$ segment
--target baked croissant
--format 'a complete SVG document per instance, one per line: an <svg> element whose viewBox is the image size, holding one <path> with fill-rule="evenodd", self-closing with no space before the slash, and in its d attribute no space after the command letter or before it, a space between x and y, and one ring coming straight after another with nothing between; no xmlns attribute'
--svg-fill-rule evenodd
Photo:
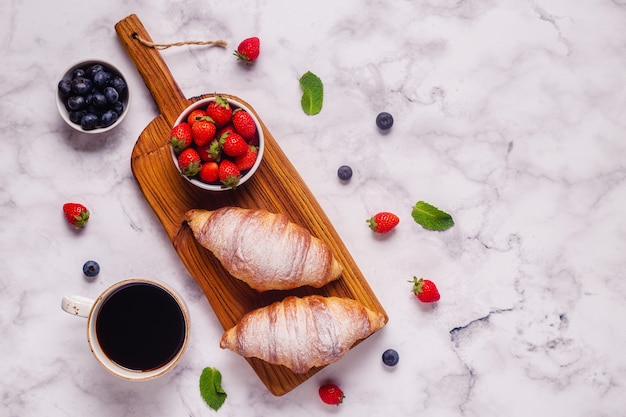
<svg viewBox="0 0 626 417"><path fill-rule="evenodd" d="M300 298L290 295L283 300L252 311L244 316L237 325L226 331L221 338L220 347L229 349L245 357L255 357L275 365L283 365L289 368L295 373L305 373L313 367L323 366L335 362L345 355L355 342L367 337L384 326L385 320L383 314L370 310L357 301L346 298L311 295Z"/></svg>
<svg viewBox="0 0 626 417"><path fill-rule="evenodd" d="M245 209L237 207L223 207L213 211L194 209L186 212L186 219L198 243L211 251L232 276L245 282L251 287L259 291L274 290L286 290L308 285L318 288L338 278L342 272L342 268L333 255L329 247L303 227L288 221L285 214L276 214L260 209Z"/></svg>

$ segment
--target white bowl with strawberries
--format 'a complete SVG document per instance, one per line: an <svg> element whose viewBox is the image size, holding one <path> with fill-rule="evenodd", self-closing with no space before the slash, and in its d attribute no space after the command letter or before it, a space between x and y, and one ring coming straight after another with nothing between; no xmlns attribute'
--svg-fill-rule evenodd
<svg viewBox="0 0 626 417"><path fill-rule="evenodd" d="M231 98L216 95L195 101L183 111L175 122L168 139L174 164L183 177L195 186L211 191L222 191L235 189L243 184L253 176L261 162L264 149L264 136L260 123L252 111L243 104Z"/></svg>

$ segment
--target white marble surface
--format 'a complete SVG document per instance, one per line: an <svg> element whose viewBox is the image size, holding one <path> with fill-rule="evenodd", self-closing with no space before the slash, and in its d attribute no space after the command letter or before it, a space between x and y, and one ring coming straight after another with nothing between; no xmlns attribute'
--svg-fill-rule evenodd
<svg viewBox="0 0 626 417"><path fill-rule="evenodd" d="M531 415L613 417L626 415L626 219L626 2L622 0L578 0L495 1L491 0L355 1L174 1L97 2L24 0L7 2L0 17L0 130L3 150L0 154L0 292L0 399L2 416L213 416L198 393L198 376L205 365L220 368L228 397L219 416L288 416L351 415L523 417ZM136 12L156 42L222 38L229 42L228 50L184 46L163 51L163 56L187 96L217 91L241 96L254 107L322 205L389 314L387 327L286 396L271 396L245 361L217 346L222 329L200 290L182 265L155 215L143 198L130 171L129 155L140 132L158 114L151 97L117 39L113 24ZM85 322L61 312L60 299L67 292L93 296L115 281L132 276L148 276L171 284L183 295L192 313L193 331L188 351L177 369L161 379L144 383L122 382L99 368L86 343ZM74 61L92 57L108 59L126 71L135 95L124 125L99 139L69 132L56 112L53 90L61 72ZM425 199L454 215L455 227L441 234L422 229L409 217L413 203ZM301 112L298 77L310 69L324 81L326 98L321 114L311 117ZM71 199L87 203L93 218L83 233L75 234L62 220L61 205ZM436 306L423 307L409 292L413 274L437 281L443 297ZM402 220L394 234L380 240L367 229L364 219L382 209L398 213ZM238 65L231 53L238 41L254 34L262 39L261 59L250 69ZM323 405L317 395L317 386L328 379L339 383L348 397L339 408ZM396 122L390 134L380 135L373 122L382 109L393 113ZM103 268L96 282L87 282L81 275L82 262L93 257ZM379 355L390 346L400 351L401 363L391 371L382 365ZM336 179L336 168L345 162L354 168L354 178L345 186Z"/></svg>

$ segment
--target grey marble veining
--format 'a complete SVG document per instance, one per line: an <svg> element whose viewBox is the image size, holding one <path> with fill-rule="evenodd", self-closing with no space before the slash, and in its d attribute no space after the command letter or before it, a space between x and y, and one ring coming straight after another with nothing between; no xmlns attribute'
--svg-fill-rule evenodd
<svg viewBox="0 0 626 417"><path fill-rule="evenodd" d="M41 2L9 2L0 16L0 137L3 147L0 156L0 292L0 402L3 416L200 416L213 414L198 393L198 377L205 366L220 368L228 398L218 413L223 416L317 416L325 414L358 415L508 417L535 415L613 417L626 415L626 331L626 220L626 2L617 0L567 2L562 0L514 1L467 0L307 2L271 1L153 1L84 3L72 0ZM142 129L158 114L154 102L116 37L114 23L135 12L156 42L223 39L230 43L226 49L184 46L161 52L187 96L223 91L243 98L254 107L317 198L389 314L388 326L284 397L271 396L244 360L217 345L222 329L198 286L182 265L158 221L137 186L130 169L130 153ZM166 281L183 295L191 312L193 329L189 347L181 364L163 379L142 383L120 381L99 367L88 348L84 321L63 313L59 305L62 296L71 292L93 297L112 283L136 275ZM125 124L100 138L72 133L57 114L53 97L60 74L75 61L102 57L125 70L134 96ZM457 225L443 233L425 231L411 220L411 206L423 199L453 214ZM301 110L298 78L309 69L324 81L325 99L321 114L307 117ZM68 200L84 201L93 213L86 230L77 235L65 225L60 208ZM443 297L435 306L419 305L406 282L416 275L436 280ZM365 218L381 210L397 212L402 222L391 235L379 239L366 227ZM256 65L245 69L230 54L242 38L260 36L262 53ZM339 383L348 397L338 409L322 404L317 395L318 386L329 379ZM394 114L394 128L384 136L374 127L375 114L384 110ZM86 259L97 259L103 270L95 282L85 281L80 268ZM379 355L392 346L402 355L395 369L384 368ZM355 175L347 185L337 181L336 169L344 163L352 166Z"/></svg>

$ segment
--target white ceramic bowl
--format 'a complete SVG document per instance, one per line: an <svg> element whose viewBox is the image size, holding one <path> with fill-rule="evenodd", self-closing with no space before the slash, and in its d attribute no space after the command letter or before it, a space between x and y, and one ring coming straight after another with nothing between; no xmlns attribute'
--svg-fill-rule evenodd
<svg viewBox="0 0 626 417"><path fill-rule="evenodd" d="M252 117L256 125L258 138L258 152L256 160L252 168L245 172L240 179L236 187L239 188L254 175L260 164L264 153L264 134L261 126L255 114L245 105L233 99L225 97L233 110L240 108L248 112ZM195 186L205 190L214 191L227 191L233 189L220 184L210 184L202 181L194 177L191 178L183 174L178 166L178 157L171 145L170 147L171 155L176 168L183 177ZM179 116L175 122L174 126L186 121L190 113L196 109L204 109L208 106L210 102L215 101L215 97L208 97L199 100L188 106Z"/></svg>
<svg viewBox="0 0 626 417"><path fill-rule="evenodd" d="M109 131L119 125L127 115L131 101L131 91L127 79L124 75L121 70L109 62L97 59L90 59L77 62L72 65L64 71L55 86L56 94L56 102L59 113L67 125L80 132L91 134L97 134ZM67 106L67 101L68 95L63 94L60 87L60 83L66 79L72 79L73 72L79 68L86 69L96 64L100 64L110 73L114 76L118 76L122 78L126 86L119 94L119 100L123 106L123 110L115 122L107 126L99 126L93 129L83 129L80 123L73 122L70 117L70 111ZM77 94L70 93L69 96Z"/></svg>

